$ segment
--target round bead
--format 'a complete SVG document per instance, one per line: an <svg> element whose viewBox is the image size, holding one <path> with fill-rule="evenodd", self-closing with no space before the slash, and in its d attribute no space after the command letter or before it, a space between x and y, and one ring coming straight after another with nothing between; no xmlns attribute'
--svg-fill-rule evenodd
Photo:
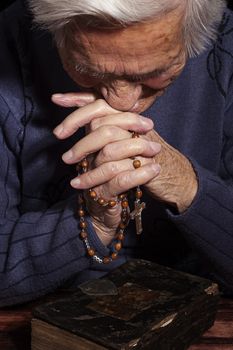
<svg viewBox="0 0 233 350"><path fill-rule="evenodd" d="M87 228L87 223L84 221L80 221L79 226L81 226L79 227L83 229Z"/></svg>
<svg viewBox="0 0 233 350"><path fill-rule="evenodd" d="M123 200L121 203L122 208L127 208L128 206L129 205L127 200Z"/></svg>
<svg viewBox="0 0 233 350"><path fill-rule="evenodd" d="M115 245L115 249L118 251L120 251L122 247L122 246L121 242L117 242Z"/></svg>
<svg viewBox="0 0 233 350"><path fill-rule="evenodd" d="M104 257L103 259L103 263L106 264L110 263L110 261L111 261L109 257Z"/></svg>
<svg viewBox="0 0 233 350"><path fill-rule="evenodd" d="M119 233L117 236L117 239L122 241L124 238L124 234L123 233Z"/></svg>
<svg viewBox="0 0 233 350"><path fill-rule="evenodd" d="M82 168L88 168L89 164L89 163L86 158L85 160L84 158L83 162L82 160L80 164Z"/></svg>
<svg viewBox="0 0 233 350"><path fill-rule="evenodd" d="M140 168L141 167L141 163L140 160L137 159L133 161L133 165L135 169Z"/></svg>
<svg viewBox="0 0 233 350"><path fill-rule="evenodd" d="M125 193L120 194L118 197L120 201L121 199L121 201L125 199L127 196L127 194Z"/></svg>
<svg viewBox="0 0 233 350"><path fill-rule="evenodd" d="M83 209L79 209L78 212L79 216L81 217L85 216L85 213Z"/></svg>
<svg viewBox="0 0 233 350"><path fill-rule="evenodd" d="M94 190L90 190L89 193L90 197L93 199L95 199L97 196L96 192Z"/></svg>
<svg viewBox="0 0 233 350"><path fill-rule="evenodd" d="M115 200L112 200L108 201L108 206L111 207L112 207L116 206L117 202Z"/></svg>
<svg viewBox="0 0 233 350"><path fill-rule="evenodd" d="M119 225L120 230L121 229L125 229L127 225L127 224L121 221Z"/></svg>
<svg viewBox="0 0 233 350"><path fill-rule="evenodd" d="M88 236L86 231L81 231L80 234L80 238L83 240L87 238L87 236Z"/></svg>
<svg viewBox="0 0 233 350"><path fill-rule="evenodd" d="M135 194L136 198L139 199L142 197L142 191L141 190L137 190Z"/></svg>
<svg viewBox="0 0 233 350"><path fill-rule="evenodd" d="M95 255L95 251L91 248L87 250L88 255L92 257Z"/></svg>
<svg viewBox="0 0 233 350"><path fill-rule="evenodd" d="M139 134L135 132L132 133L132 138L139 138Z"/></svg>
<svg viewBox="0 0 233 350"><path fill-rule="evenodd" d="M106 202L103 198L99 198L98 201L98 203L102 206L103 206L107 203Z"/></svg>
<svg viewBox="0 0 233 350"><path fill-rule="evenodd" d="M111 257L114 261L117 257L118 253L115 252L111 254Z"/></svg>

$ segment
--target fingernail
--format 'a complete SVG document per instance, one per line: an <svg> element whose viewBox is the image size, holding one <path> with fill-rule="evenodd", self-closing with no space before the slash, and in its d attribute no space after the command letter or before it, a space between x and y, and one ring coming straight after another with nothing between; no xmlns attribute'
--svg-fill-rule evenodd
<svg viewBox="0 0 233 350"><path fill-rule="evenodd" d="M58 93L54 94L51 96L54 98L64 98L65 97L64 94Z"/></svg>
<svg viewBox="0 0 233 350"><path fill-rule="evenodd" d="M62 157L63 161L67 162L71 160L72 160L73 156L73 154L72 150L69 150L69 151L63 154Z"/></svg>
<svg viewBox="0 0 233 350"><path fill-rule="evenodd" d="M75 178L73 179L72 179L70 183L72 187L77 188L79 188L79 186L81 182L79 178Z"/></svg>
<svg viewBox="0 0 233 350"><path fill-rule="evenodd" d="M53 131L53 133L57 136L61 135L63 131L63 129L64 129L62 125L61 124L57 126Z"/></svg>
<svg viewBox="0 0 233 350"><path fill-rule="evenodd" d="M143 126L146 127L153 127L153 121L151 119L144 117L142 117L141 120Z"/></svg>

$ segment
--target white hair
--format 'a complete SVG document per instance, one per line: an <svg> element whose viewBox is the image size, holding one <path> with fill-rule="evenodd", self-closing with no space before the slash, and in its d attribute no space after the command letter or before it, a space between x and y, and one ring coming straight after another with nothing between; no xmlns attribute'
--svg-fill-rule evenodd
<svg viewBox="0 0 233 350"><path fill-rule="evenodd" d="M170 11L175 8L180 4L185 4L183 29L184 37L184 41L188 55L191 57L199 54L208 46L210 42L216 38L218 25L221 20L223 12L226 6L226 0L28 0L30 8L34 16L34 22L51 31L54 35L58 45L65 41L66 29L67 25L75 21L77 22L78 17L93 19L93 22L88 21L89 25L94 25L98 26L101 22L106 23L114 28L118 23L118 26L128 26L140 22L144 22L162 15L166 12Z"/></svg>

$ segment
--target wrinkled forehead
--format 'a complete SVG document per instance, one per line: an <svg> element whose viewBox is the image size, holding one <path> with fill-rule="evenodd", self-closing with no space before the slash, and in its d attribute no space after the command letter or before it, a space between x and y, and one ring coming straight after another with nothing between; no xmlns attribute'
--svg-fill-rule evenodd
<svg viewBox="0 0 233 350"><path fill-rule="evenodd" d="M114 53L120 52L127 54L134 53L134 51L153 48L156 45L159 49L161 44L162 44L164 50L171 46L172 42L177 41L176 38L181 40L183 25L182 27L183 13L183 9L177 7L175 10L168 12L157 18L141 23L136 23L127 27L108 30L101 27L90 27L79 24L78 19L72 29L72 32L68 34L71 39L72 45L77 45L85 54L85 50L94 52L95 51L102 52L104 55L110 51Z"/></svg>
<svg viewBox="0 0 233 350"><path fill-rule="evenodd" d="M172 11L161 18L143 23L139 23L126 28L109 31L104 30L84 29L78 29L74 34L75 38L71 48L77 61L87 63L95 69L99 71L113 71L119 74L123 73L123 66L121 72L121 65L127 64L130 75L130 68L133 72L137 67L142 71L147 72L152 58L156 67L160 68L164 68L164 62L168 65L177 57L182 49L183 45L182 15L180 12Z"/></svg>

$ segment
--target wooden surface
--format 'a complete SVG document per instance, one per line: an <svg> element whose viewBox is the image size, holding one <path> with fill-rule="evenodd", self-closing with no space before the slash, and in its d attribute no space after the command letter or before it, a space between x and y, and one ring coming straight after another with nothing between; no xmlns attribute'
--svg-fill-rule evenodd
<svg viewBox="0 0 233 350"><path fill-rule="evenodd" d="M29 304L25 306L17 307L1 310L0 311L0 350L30 350L30 330L31 310L35 304ZM203 336L198 344L193 345L187 350L233 350L233 299L221 299L218 310L216 320L212 328L209 329Z"/></svg>

